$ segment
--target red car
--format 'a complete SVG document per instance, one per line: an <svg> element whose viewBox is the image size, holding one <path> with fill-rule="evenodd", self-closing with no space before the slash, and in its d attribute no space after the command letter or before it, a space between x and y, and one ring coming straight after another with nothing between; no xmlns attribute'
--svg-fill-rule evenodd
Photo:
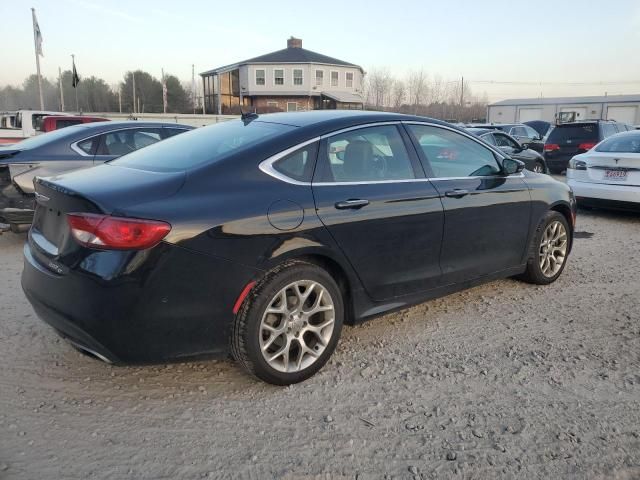
<svg viewBox="0 0 640 480"><path fill-rule="evenodd" d="M47 116L42 118L41 124L37 130L43 132L48 132L70 126L85 123L109 121L109 119L99 117L83 116Z"/></svg>

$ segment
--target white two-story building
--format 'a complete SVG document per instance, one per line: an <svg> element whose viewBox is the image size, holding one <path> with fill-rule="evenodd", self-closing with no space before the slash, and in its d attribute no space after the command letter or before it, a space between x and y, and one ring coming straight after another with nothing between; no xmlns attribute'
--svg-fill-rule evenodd
<svg viewBox="0 0 640 480"><path fill-rule="evenodd" d="M364 71L360 66L330 57L302 48L302 40L291 37L287 42L287 48L247 60L207 71L200 74L203 78L205 107L207 112L216 114L239 113L241 107L248 109L255 109L258 113L322 109L361 109L363 104L362 92Z"/></svg>

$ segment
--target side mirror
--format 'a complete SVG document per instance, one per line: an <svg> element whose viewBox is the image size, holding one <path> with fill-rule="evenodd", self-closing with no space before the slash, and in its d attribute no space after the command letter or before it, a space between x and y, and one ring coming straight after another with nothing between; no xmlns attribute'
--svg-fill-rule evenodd
<svg viewBox="0 0 640 480"><path fill-rule="evenodd" d="M524 170L525 164L518 160L510 158L504 158L502 165L503 171L505 175L510 175L522 172Z"/></svg>

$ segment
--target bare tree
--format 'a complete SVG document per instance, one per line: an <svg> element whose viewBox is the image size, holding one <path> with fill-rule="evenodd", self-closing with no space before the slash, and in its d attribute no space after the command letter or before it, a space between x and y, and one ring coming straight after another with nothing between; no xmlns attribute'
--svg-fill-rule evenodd
<svg viewBox="0 0 640 480"><path fill-rule="evenodd" d="M388 69L383 67L384 68L376 68L371 71L368 80L368 87L369 103L373 105L376 109L381 109L388 105L393 82L393 78Z"/></svg>
<svg viewBox="0 0 640 480"><path fill-rule="evenodd" d="M412 107L414 114L417 114L420 105L424 105L429 88L428 81L428 75L421 69L419 70L410 72L407 79L408 88L409 102Z"/></svg>
<svg viewBox="0 0 640 480"><path fill-rule="evenodd" d="M400 111L402 106L406 102L407 92L406 85L404 81L400 79L393 80L393 85L391 99L391 107L396 111Z"/></svg>

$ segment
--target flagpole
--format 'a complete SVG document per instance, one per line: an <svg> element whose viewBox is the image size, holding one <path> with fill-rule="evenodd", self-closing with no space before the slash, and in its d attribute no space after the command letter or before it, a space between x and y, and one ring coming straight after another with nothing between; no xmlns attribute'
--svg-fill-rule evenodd
<svg viewBox="0 0 640 480"><path fill-rule="evenodd" d="M61 111L63 112L65 111L64 98L62 83L61 69L59 66L59 83L60 97L60 101Z"/></svg>
<svg viewBox="0 0 640 480"><path fill-rule="evenodd" d="M133 97L133 112L135 115L136 111L136 93L135 76L135 72L132 72L132 77Z"/></svg>
<svg viewBox="0 0 640 480"><path fill-rule="evenodd" d="M76 108L76 112L80 113L79 112L79 108L78 95L77 83L75 87L74 86L75 94ZM72 58L72 63L73 67L72 74L73 76L73 71L75 71L75 55L73 54L71 54Z"/></svg>
<svg viewBox="0 0 640 480"><path fill-rule="evenodd" d="M162 68L162 85L163 105L163 113L166 114L167 112L167 91L165 77L164 71Z"/></svg>
<svg viewBox="0 0 640 480"><path fill-rule="evenodd" d="M40 108L42 110L44 110L44 106L42 86L40 65L39 58L39 53L40 55L38 44L37 32L40 27L36 28L37 23L35 15L35 9L31 8L32 12L32 16L34 35L34 43L36 60L37 74L39 92Z"/></svg>

